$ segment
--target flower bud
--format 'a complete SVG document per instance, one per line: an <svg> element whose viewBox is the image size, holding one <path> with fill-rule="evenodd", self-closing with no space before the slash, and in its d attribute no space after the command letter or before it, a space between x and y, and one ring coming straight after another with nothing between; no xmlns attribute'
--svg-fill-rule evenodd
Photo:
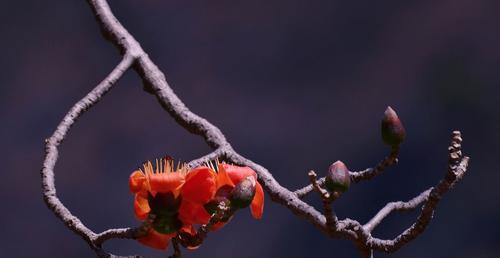
<svg viewBox="0 0 500 258"><path fill-rule="evenodd" d="M381 125L381 132L383 141L387 144L392 146L396 146L402 143L405 138L406 134L405 130L398 116L394 110L390 106L385 110Z"/></svg>
<svg viewBox="0 0 500 258"><path fill-rule="evenodd" d="M329 167L325 182L325 186L328 191L333 192L343 192L347 191L350 185L350 177L348 169L342 161L337 161Z"/></svg>
<svg viewBox="0 0 500 258"><path fill-rule="evenodd" d="M231 190L230 199L232 208L236 208L235 209L248 207L251 203L254 197L256 190L256 180L253 176L249 176L236 185L232 191Z"/></svg>

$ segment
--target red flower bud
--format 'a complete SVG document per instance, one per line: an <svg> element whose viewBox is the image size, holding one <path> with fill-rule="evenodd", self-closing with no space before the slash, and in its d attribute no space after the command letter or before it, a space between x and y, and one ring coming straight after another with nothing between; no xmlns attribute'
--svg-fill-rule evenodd
<svg viewBox="0 0 500 258"><path fill-rule="evenodd" d="M329 167L325 182L325 188L331 192L343 192L347 191L350 185L350 177L348 169L342 161L337 161Z"/></svg>
<svg viewBox="0 0 500 258"><path fill-rule="evenodd" d="M402 143L405 138L406 134L405 129L402 124L395 111L389 106L385 111L384 114L381 125L381 132L383 141L387 144L392 146L396 146Z"/></svg>

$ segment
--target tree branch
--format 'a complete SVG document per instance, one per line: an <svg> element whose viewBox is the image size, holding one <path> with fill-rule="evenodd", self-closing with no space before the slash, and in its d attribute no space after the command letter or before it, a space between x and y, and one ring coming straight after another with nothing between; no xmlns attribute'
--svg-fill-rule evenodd
<svg viewBox="0 0 500 258"><path fill-rule="evenodd" d="M385 171L385 169L393 165L397 164L400 148L399 150L399 145L395 146L393 146L392 145L390 154L381 161L373 168L369 168L362 171L356 172L350 172L351 180L354 182L359 182L363 180L367 180L371 179Z"/></svg>
<svg viewBox="0 0 500 258"><path fill-rule="evenodd" d="M419 206L425 201L426 201L428 197L430 192L434 188L430 188L412 199L406 202L399 201L387 203L385 207L380 210L370 221L363 226L366 231L370 232L387 216L394 211L409 211L414 209Z"/></svg>
<svg viewBox="0 0 500 258"><path fill-rule="evenodd" d="M392 240L384 240L376 238L372 238L367 244L369 246L376 249L387 252L394 252L410 241L414 239L422 233L426 228L433 216L437 206L443 195L449 191L466 173L469 161L469 157L462 157L461 145L462 139L459 131L454 131L452 141L449 148L450 152L448 170L445 176L435 187L431 189L426 199L421 212L416 221L409 228ZM425 194L421 194L416 197L418 203L420 200L419 196L425 196ZM377 219L373 218L374 224L377 224ZM384 218L386 216L381 216L380 220Z"/></svg>
<svg viewBox="0 0 500 258"><path fill-rule="evenodd" d="M257 173L259 181L274 202L281 204L299 217L308 221L328 236L338 236L353 241L364 257L372 257L374 249L387 252L393 252L422 233L429 222L441 197L452 188L454 184L462 178L467 168L469 157L462 157L460 132L454 132L450 153L449 169L445 178L433 188L422 193L408 202L394 202L388 204L363 226L358 221L349 218L338 220L330 206L331 199L322 194L325 216L312 206L300 199L315 188L321 193L321 187L324 183L324 178L317 180L315 175L310 185L293 192L280 185L266 168L242 156L234 150L221 131L207 120L190 111L176 95L168 84L164 75L134 38L113 15L106 0L87 0L105 37L116 46L123 55L123 59L111 73L88 94L74 105L60 123L51 137L46 140L46 154L41 173L43 197L47 205L68 228L81 236L100 257L120 257L104 251L101 246L107 240L114 238L135 238L140 235L147 223L136 229L130 228L110 229L98 234L86 227L80 219L72 214L57 197L54 181L54 167L58 157L58 147L65 138L70 128L83 113L101 100L104 94L109 91L126 70L133 67L143 81L144 87L149 93L154 94L161 105L179 124L192 133L202 136L206 142L214 151L189 163L189 167L195 167L209 160L220 159L251 168ZM384 240L372 237L371 232L380 222L394 210L404 210L414 208L424 202L421 214L414 224L392 240ZM380 174L388 167L396 163L400 145L392 148L391 153L374 168L350 173L353 182L370 179ZM183 240L178 237L174 241L174 257L180 257L178 243Z"/></svg>
<svg viewBox="0 0 500 258"><path fill-rule="evenodd" d="M55 164L58 158L58 147L65 138L70 128L81 115L87 110L100 101L103 96L113 87L118 80L131 65L133 61L132 56L126 53L121 61L108 76L83 98L75 104L65 116L51 137L46 139L45 158L41 172L42 182L42 192L45 203L63 222L66 226L79 235L95 249L96 247L91 241L97 236L93 231L88 228L81 222L79 218L75 216L65 207L56 194L56 189L54 179L54 170Z"/></svg>
<svg viewBox="0 0 500 258"><path fill-rule="evenodd" d="M321 197L323 202L324 215L326 220L326 225L328 233L333 236L338 230L338 219L335 214L332 207L331 208L331 203L338 197L338 193L333 193L337 195L330 195L330 193L319 185L317 181L317 174L311 170L308 174L311 184Z"/></svg>
<svg viewBox="0 0 500 258"><path fill-rule="evenodd" d="M399 145L391 147L391 153L381 161L373 168L368 168L364 170L357 172L350 172L351 181L356 183L364 180L368 180L373 178L381 174L384 170L390 166L397 164L398 160L397 158L399 154ZM312 183L308 185L293 192L299 199L304 197L314 190ZM318 185L323 186L325 182L325 176L317 180Z"/></svg>

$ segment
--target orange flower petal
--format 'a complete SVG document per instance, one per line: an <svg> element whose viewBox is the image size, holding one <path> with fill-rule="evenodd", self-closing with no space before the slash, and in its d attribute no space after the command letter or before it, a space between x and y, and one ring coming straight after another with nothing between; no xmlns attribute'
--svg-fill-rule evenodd
<svg viewBox="0 0 500 258"><path fill-rule="evenodd" d="M147 217L150 211L151 210L149 205L148 200L147 192L143 191L144 192L139 192L135 194L134 201L134 210L136 217L140 220L145 220Z"/></svg>
<svg viewBox="0 0 500 258"><path fill-rule="evenodd" d="M249 176L253 176L257 180L257 176L255 171L248 167L242 167L223 163L222 166L230 178L232 182L236 185L243 180Z"/></svg>
<svg viewBox="0 0 500 258"><path fill-rule="evenodd" d="M159 233L152 229L150 229L147 235L139 238L138 239L139 242L147 246L158 249L165 250L168 246L170 239L176 236L178 232L176 232L169 234L163 234Z"/></svg>
<svg viewBox="0 0 500 258"><path fill-rule="evenodd" d="M201 204L205 204L214 197L216 189L215 178L215 174L210 168L202 166L194 169L189 172L186 177L186 181L182 188L181 194L184 201L185 200Z"/></svg>
<svg viewBox="0 0 500 258"><path fill-rule="evenodd" d="M226 185L233 187L235 186L233 182L227 173L224 166L223 166L224 164L220 163L222 164L218 164L218 172L216 178L216 188L219 189L223 186Z"/></svg>
<svg viewBox="0 0 500 258"><path fill-rule="evenodd" d="M154 196L158 192L173 192L175 197L179 195L181 187L185 181L185 176L183 173L175 172L167 172L165 173L157 173L149 175L149 181L151 194Z"/></svg>
<svg viewBox="0 0 500 258"><path fill-rule="evenodd" d="M135 170L130 176L129 181L129 187L131 192L136 193L140 191L145 189L145 185L144 182L146 182L146 178L144 174L144 173L139 170Z"/></svg>
<svg viewBox="0 0 500 258"><path fill-rule="evenodd" d="M187 200L183 200L179 209L179 218L183 223L184 224L192 225L193 224L207 224L211 216L210 215L205 209L203 205L198 203L192 202Z"/></svg>
<svg viewBox="0 0 500 258"><path fill-rule="evenodd" d="M263 214L264 202L264 192L262 186L257 181L255 195L251 203L250 207L252 216L256 219L261 219Z"/></svg>

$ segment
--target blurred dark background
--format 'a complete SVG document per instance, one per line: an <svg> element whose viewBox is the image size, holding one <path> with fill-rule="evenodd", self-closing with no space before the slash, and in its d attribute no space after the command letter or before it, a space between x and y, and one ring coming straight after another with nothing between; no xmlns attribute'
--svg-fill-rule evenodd
<svg viewBox="0 0 500 258"><path fill-rule="evenodd" d="M374 165L389 152L379 137L380 119L387 104L395 108L406 126L408 137L403 145L399 165L372 181L356 184L335 206L339 217L352 217L364 223L388 201L409 199L440 180L446 171L447 149L452 129L461 129L464 139L464 152L472 158L468 175L441 202L433 220L424 234L390 257L436 257L487 258L499 257L500 198L498 165L500 141L499 83L500 77L500 2L496 0L414 0L410 1L272 0L232 1L112 0L110 4L115 13L164 72L176 93L194 111L217 125L240 153L267 167L281 184L291 189L305 185L309 168L323 174L331 162L341 159L354 171ZM97 84L121 59L113 46L103 39L86 1L29 1L2 1L0 11L0 98L2 179L0 183L3 198L1 211L0 257L94 257L93 253L84 241L64 226L44 204L41 197L39 172L43 158L43 140L50 135L69 108ZM128 175L143 161L168 154L178 159L189 160L207 153L209 149L200 137L191 135L175 123L151 95L142 91L141 80L130 70L111 93L77 122L62 146L56 172L58 195L67 207L93 230L139 225L132 213L132 198L127 185ZM327 239L311 225L268 199L262 221L254 221L247 211L241 211L225 229L211 235L198 251L184 251L185 257L359 257L354 246L348 241ZM375 236L392 238L412 222L418 212L391 215L375 232ZM119 254L163 254L149 250L130 240L112 240L105 248ZM310 196L307 200L320 207L318 196ZM377 252L376 257L389 257Z"/></svg>

